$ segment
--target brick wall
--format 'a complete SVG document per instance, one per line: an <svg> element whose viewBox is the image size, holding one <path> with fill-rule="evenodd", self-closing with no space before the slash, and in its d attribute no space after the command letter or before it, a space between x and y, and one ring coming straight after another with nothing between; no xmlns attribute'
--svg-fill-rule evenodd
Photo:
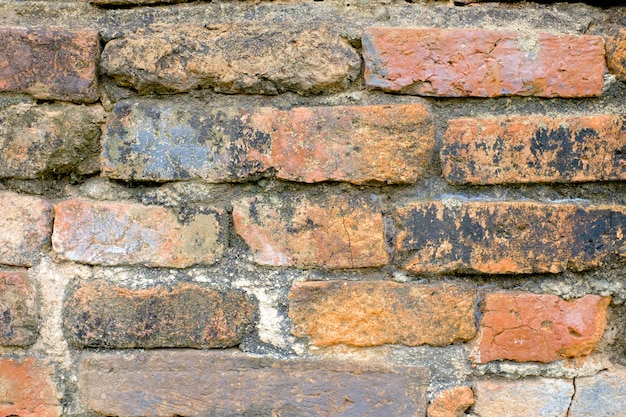
<svg viewBox="0 0 626 417"><path fill-rule="evenodd" d="M119 416L400 416L432 417L551 416L626 416L626 6L570 4L373 0L180 2L180 0L6 1L0 6L0 417Z"/></svg>

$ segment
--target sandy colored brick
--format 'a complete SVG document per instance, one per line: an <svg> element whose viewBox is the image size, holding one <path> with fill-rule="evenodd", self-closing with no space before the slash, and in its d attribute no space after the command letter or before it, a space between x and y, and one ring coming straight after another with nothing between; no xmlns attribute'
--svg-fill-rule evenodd
<svg viewBox="0 0 626 417"><path fill-rule="evenodd" d="M60 29L32 29L0 28L0 91L30 94L39 99L59 100L79 102L96 102L99 96L97 84L97 62L99 57L100 47L98 32L89 30L75 31L68 31Z"/></svg>
<svg viewBox="0 0 626 417"><path fill-rule="evenodd" d="M48 251L47 247L50 243L53 221L53 206L47 201L41 198L8 192L0 192L0 240L0 264L19 266L32 266L42 251Z"/></svg>
<svg viewBox="0 0 626 417"><path fill-rule="evenodd" d="M528 293L490 293L485 296L485 305L478 338L474 345L471 356L473 362L484 363L496 360L511 360L521 362L547 362L590 354L603 335L606 323L607 308L611 298L594 295L587 295L579 299L565 300L555 295L543 295Z"/></svg>
<svg viewBox="0 0 626 417"><path fill-rule="evenodd" d="M616 365L614 368L603 371L593 376L576 378L574 382L576 389L569 412L568 417L621 417L626 415L626 368Z"/></svg>
<svg viewBox="0 0 626 417"><path fill-rule="evenodd" d="M613 28L610 35L606 37L606 52L608 68L611 73L615 75L618 80L622 81L626 81L626 29L622 28Z"/></svg>
<svg viewBox="0 0 626 417"><path fill-rule="evenodd" d="M223 252L221 217L224 210L200 205L191 205L175 212L159 206L149 206L133 203L101 202L82 200L69 200L55 205L56 214L52 242L54 252L59 259L97 265L143 265L151 267L161 267L184 268L198 264L213 264L220 258Z"/></svg>
<svg viewBox="0 0 626 417"><path fill-rule="evenodd" d="M428 407L427 414L428 417L463 417L467 409L474 404L474 398L472 389L468 386L460 386L445 390L438 394Z"/></svg>
<svg viewBox="0 0 626 417"><path fill-rule="evenodd" d="M383 232L383 223L381 209L364 199L333 195L312 199L302 194L285 194L279 195L261 195L233 202L233 214L235 230L251 248L256 263L273 266L319 267L333 269L339 269L383 266L389 262Z"/></svg>
<svg viewBox="0 0 626 417"><path fill-rule="evenodd" d="M441 153L444 177L452 183L467 184L536 183L620 180L626 179L626 126L622 115L598 115L575 117L544 117L540 116L474 119L469 118L453 119L449 123Z"/></svg>
<svg viewBox="0 0 626 417"><path fill-rule="evenodd" d="M430 377L428 368L415 366L389 367L370 365L364 363L318 362L252 357L237 351L222 350L198 351L179 349L118 354L94 353L84 354L78 370L79 386L87 407L101 414L123 417L140 416L168 417L174 415L197 416L293 416L306 417L329 416L345 417L420 416L425 415L426 393Z"/></svg>
<svg viewBox="0 0 626 417"><path fill-rule="evenodd" d="M246 329L254 320L255 306L245 294L237 291L222 291L191 283L180 283L170 286L158 286L134 290L108 283L102 280L78 283L66 298L64 306L64 327L66 339L72 346L80 348L157 348L180 347L206 348L227 347L238 345Z"/></svg>
<svg viewBox="0 0 626 417"><path fill-rule="evenodd" d="M39 320L37 308L37 293L34 285L29 278L28 273L24 270L15 270L11 271L0 271L0 346L31 346L36 340L38 335L39 325Z"/></svg>
<svg viewBox="0 0 626 417"><path fill-rule="evenodd" d="M397 235L396 248L405 269L418 273L442 273L457 272L503 274L556 273L570 269L578 271L601 266L609 255L625 255L624 232L626 225L626 208L622 206L604 205L585 205L569 203L510 202L498 201L465 201L451 198L443 201L426 201L410 203L397 208L396 219L400 229Z"/></svg>
<svg viewBox="0 0 626 417"><path fill-rule="evenodd" d="M472 286L445 284L422 285L418 284L405 284L383 281L356 282L346 281L330 282L295 282L289 296L289 316L292 321L292 334L298 337L308 337L313 344L323 346L342 344L361 346L372 346L386 344L401 344L411 346L426 344L441 346L473 338L476 332L475 319L476 292Z"/></svg>
<svg viewBox="0 0 626 417"><path fill-rule="evenodd" d="M288 24L274 25L241 24L191 25L150 25L126 36L109 41L106 45L102 54L101 66L103 73L111 77L121 85L133 87L141 93L160 92L183 92L201 88L208 88L224 93L275 94L290 91L302 94L329 93L346 89L359 74L361 64L359 55L347 42L327 28L309 29Z"/></svg>
<svg viewBox="0 0 626 417"><path fill-rule="evenodd" d="M0 358L0 415L5 416L34 417L57 417L61 415L61 406L57 398L56 389L50 378L54 372L53 368L39 364L32 356L21 359L10 358Z"/></svg>
<svg viewBox="0 0 626 417"><path fill-rule="evenodd" d="M544 33L530 33L477 29L397 28L367 28L362 39L365 66L365 79L368 87L396 93L432 96L457 97L535 96L544 97L578 97L601 96L604 83L603 77L606 70L603 39L598 36L555 35Z"/></svg>

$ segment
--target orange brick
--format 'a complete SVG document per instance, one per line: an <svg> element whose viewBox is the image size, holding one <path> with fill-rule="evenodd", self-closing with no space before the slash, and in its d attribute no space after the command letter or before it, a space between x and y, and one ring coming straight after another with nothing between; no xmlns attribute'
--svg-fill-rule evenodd
<svg viewBox="0 0 626 417"><path fill-rule="evenodd" d="M472 286L441 284L425 285L377 281L363 282L342 281L338 282L295 282L289 297L289 316L293 323L292 333L298 337L309 337L312 343L321 346L344 344L359 346L372 346L386 344L401 344L412 346L427 344L439 346L447 345L457 341L473 339L476 331L474 318L476 295Z"/></svg>
<svg viewBox="0 0 626 417"><path fill-rule="evenodd" d="M617 29L613 29L613 35L606 37L606 52L608 67L609 71L616 76L617 79L621 81L626 81L626 29L621 28Z"/></svg>
<svg viewBox="0 0 626 417"><path fill-rule="evenodd" d="M465 411L474 404L473 391L469 386L459 386L444 391L438 394L428 408L427 413L427 417L461 417L465 416Z"/></svg>
<svg viewBox="0 0 626 417"><path fill-rule="evenodd" d="M56 417L60 415L61 408L57 399L56 390L49 377L54 372L51 368L39 365L32 356L21 360L6 358L0 359L0 415L5 416L34 417Z"/></svg>
<svg viewBox="0 0 626 417"><path fill-rule="evenodd" d="M529 293L492 293L486 295L484 313L480 326L479 336L474 346L471 357L474 362L481 363L504 359L522 362L541 362L546 363L561 359L589 354L603 335L606 322L606 312L611 298L594 295L587 295L579 299L567 301L555 295L540 295Z"/></svg>
<svg viewBox="0 0 626 417"><path fill-rule="evenodd" d="M398 93L432 96L465 97L491 97L512 95L550 97L576 97L601 96L604 83L603 77L606 70L603 39L598 36L553 35L544 33L522 34L516 32L473 29L398 28L367 28L362 39L365 67L365 79L368 87Z"/></svg>
<svg viewBox="0 0 626 417"><path fill-rule="evenodd" d="M626 127L623 117L618 115L598 115L598 116L553 118L535 116L525 117L471 119L467 118L450 120L442 150L443 175L451 182L477 184L571 182L614 180L626 179Z"/></svg>
<svg viewBox="0 0 626 417"><path fill-rule="evenodd" d="M13 271L0 271L0 346L27 346L31 345L37 340L39 324L37 306L37 297L36 290L26 271L15 270Z"/></svg>

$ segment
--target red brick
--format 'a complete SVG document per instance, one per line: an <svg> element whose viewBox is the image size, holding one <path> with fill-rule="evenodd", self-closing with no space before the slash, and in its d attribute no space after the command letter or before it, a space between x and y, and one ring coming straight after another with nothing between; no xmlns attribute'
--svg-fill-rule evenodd
<svg viewBox="0 0 626 417"><path fill-rule="evenodd" d="M465 411L474 404L473 390L467 386L459 386L443 391L437 395L428 408L427 413L427 417L461 417L465 416Z"/></svg>
<svg viewBox="0 0 626 417"><path fill-rule="evenodd" d="M0 359L0 415L5 416L34 417L56 417L60 415L61 408L57 398L55 387L50 380L50 376L54 373L54 369L38 364L33 357L28 357L22 360L7 358Z"/></svg>
<svg viewBox="0 0 626 417"><path fill-rule="evenodd" d="M458 271L463 272L496 274L557 273L569 269L579 271L602 265L608 256L617 254L624 257L623 232L626 227L626 207L609 205L586 205L563 203L460 201L426 201L409 203L397 209L396 218L399 228L396 245L400 261L404 263L404 268L417 273L446 273Z"/></svg>
<svg viewBox="0 0 626 417"><path fill-rule="evenodd" d="M616 76L617 79L621 81L626 81L626 29L620 28L612 28L612 35L606 37L606 52L608 67L609 71Z"/></svg>
<svg viewBox="0 0 626 417"><path fill-rule="evenodd" d="M524 34L516 32L474 29L398 28L367 28L362 39L365 67L365 80L369 88L375 88L390 92L431 96L466 97L491 97L512 95L550 97L584 97L601 95L604 82L603 77L606 70L603 39L598 36L553 35L544 33Z"/></svg>
<svg viewBox="0 0 626 417"><path fill-rule="evenodd" d="M274 266L319 267L334 269L384 266L389 261L383 233L382 212L366 200L334 195L313 200L303 195L295 194L262 195L237 201L233 205L233 214L235 230L252 249L255 263Z"/></svg>
<svg viewBox="0 0 626 417"><path fill-rule="evenodd" d="M425 285L417 284L404 284L382 281L358 282L341 281L337 282L295 282L289 297L289 316L293 323L292 334L298 337L308 337L313 344L321 346L340 344L363 346L372 346L386 344L402 344L412 346L427 344L441 346L473 338L476 331L474 315L476 298L475 288L469 286L442 284Z"/></svg>
<svg viewBox="0 0 626 417"><path fill-rule="evenodd" d="M240 352L214 350L198 351L177 349L115 354L95 353L83 354L78 370L79 386L86 406L103 415L126 417L137 416L169 417L174 415L189 416L290 416L307 417L330 416L342 417L407 416L424 416L430 373L428 368L415 366L378 366L364 363L287 360L246 356Z"/></svg>
<svg viewBox="0 0 626 417"><path fill-rule="evenodd" d="M569 411L568 417L607 417L624 416L626 408L626 369L622 366L617 366L603 371L593 376L576 378L574 382L576 390Z"/></svg>
<svg viewBox="0 0 626 417"><path fill-rule="evenodd" d="M124 348L144 348L189 347L200 348L229 347L239 344L247 326L254 322L255 306L248 297L237 291L224 292L191 283L181 283L171 286L162 286L133 290L99 280L80 283L64 301L64 325L66 338L73 347Z"/></svg>
<svg viewBox="0 0 626 417"><path fill-rule="evenodd" d="M130 203L98 202L82 200L71 200L57 204L52 241L54 251L59 259L99 265L132 265L141 264L151 267L162 267L183 268L197 264L211 264L216 262L223 252L221 219L223 210L204 206L189 206L177 213L159 206L148 206Z"/></svg>
<svg viewBox="0 0 626 417"><path fill-rule="evenodd" d="M0 91L28 93L37 98L81 102L95 102L99 96L97 85L97 63L100 48L98 31L67 31L59 29L18 29L0 28Z"/></svg>
<svg viewBox="0 0 626 417"><path fill-rule="evenodd" d="M557 118L536 116L522 117L473 119L467 118L451 120L445 136L442 151L443 176L450 182L478 184L569 182L616 180L626 179L626 125L621 115L599 115L582 117L561 117Z"/></svg>
<svg viewBox="0 0 626 417"><path fill-rule="evenodd" d="M475 343L471 357L474 362L483 363L502 359L523 362L540 362L547 363L557 360L589 354L603 335L606 322L607 308L610 302L610 297L602 297L595 295L587 295L579 299L566 301L555 295L540 295L529 293L492 293L485 296L484 314L481 321L479 337Z"/></svg>
<svg viewBox="0 0 626 417"><path fill-rule="evenodd" d="M39 323L37 308L37 296L35 288L28 276L27 272L15 270L16 271L0 271L0 346L28 346L33 344L37 340Z"/></svg>
<svg viewBox="0 0 626 417"><path fill-rule="evenodd" d="M52 233L53 211L52 205L44 199L8 192L0 192L0 242L0 263L18 266L31 266L50 242L50 237Z"/></svg>

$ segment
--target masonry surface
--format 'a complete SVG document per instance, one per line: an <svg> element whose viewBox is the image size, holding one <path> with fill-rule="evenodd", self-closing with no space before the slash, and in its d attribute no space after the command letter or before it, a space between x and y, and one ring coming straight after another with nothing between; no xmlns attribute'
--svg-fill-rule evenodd
<svg viewBox="0 0 626 417"><path fill-rule="evenodd" d="M195 416L606 417L626 414L626 6L522 2L361 0L217 1L153 0L0 0L0 417Z"/></svg>

